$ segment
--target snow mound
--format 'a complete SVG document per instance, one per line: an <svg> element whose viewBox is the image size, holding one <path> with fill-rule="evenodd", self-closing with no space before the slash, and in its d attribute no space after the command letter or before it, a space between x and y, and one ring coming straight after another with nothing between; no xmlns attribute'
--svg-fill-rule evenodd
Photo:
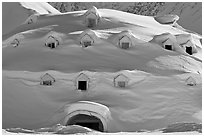
<svg viewBox="0 0 204 137"><path fill-rule="evenodd" d="M172 24L172 25L176 23L179 19L179 16L175 15L161 15L163 16L159 15L161 16L155 16L154 19L160 23L163 24Z"/></svg>
<svg viewBox="0 0 204 137"><path fill-rule="evenodd" d="M182 55L178 56L172 56L166 55L168 56L161 56L154 59L156 60L150 61L151 62L147 63L147 67L148 66L159 69L158 71L161 70L167 70L165 69L175 70L188 73L192 73L201 74L202 72L202 62L197 61L192 58L191 58L187 56Z"/></svg>
<svg viewBox="0 0 204 137"><path fill-rule="evenodd" d="M137 135L154 134L169 135L167 134L180 135L178 134L184 135L193 134L193 135L202 133L202 126L201 124L191 123L175 123L177 124L172 124L168 126L165 128L154 130L153 131L143 130L132 132L124 132L108 133L104 133L97 131L92 130L88 128L76 125L69 126L65 126L58 124L54 126L50 127L42 128L34 130L30 130L21 128L17 128L3 129L2 130L3 135L20 134L42 134L46 135L55 134L65 135L74 134L80 134L85 135L83 134L96 135L128 135Z"/></svg>

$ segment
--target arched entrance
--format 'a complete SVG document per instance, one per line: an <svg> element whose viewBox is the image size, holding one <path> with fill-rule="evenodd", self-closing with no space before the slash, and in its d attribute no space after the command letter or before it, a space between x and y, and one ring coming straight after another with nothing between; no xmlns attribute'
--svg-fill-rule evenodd
<svg viewBox="0 0 204 137"><path fill-rule="evenodd" d="M91 116L83 114L79 114L77 115L76 115L72 117L68 120L67 125L79 125L84 127L88 127L88 128L103 132L104 130L103 124L101 120L98 118L94 116Z"/></svg>
<svg viewBox="0 0 204 137"><path fill-rule="evenodd" d="M65 110L65 111L67 114L64 121L64 125L79 125L93 129L99 131L103 132L107 132L108 130L108 124L111 118L111 114L109 109L108 107L101 104L95 102L85 101L80 101L69 105Z"/></svg>

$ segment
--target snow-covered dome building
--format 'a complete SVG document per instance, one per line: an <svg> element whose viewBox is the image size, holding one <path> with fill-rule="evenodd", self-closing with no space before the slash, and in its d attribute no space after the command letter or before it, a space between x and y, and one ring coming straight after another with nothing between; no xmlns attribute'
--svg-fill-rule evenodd
<svg viewBox="0 0 204 137"><path fill-rule="evenodd" d="M52 31L50 32L46 35L44 39L45 39L45 46L52 48L51 49L55 48L59 45L63 43L63 39L64 35L60 33Z"/></svg>
<svg viewBox="0 0 204 137"><path fill-rule="evenodd" d="M45 85L49 86L53 84L55 81L54 77L53 77L49 74L47 73L41 77L40 82L41 85Z"/></svg>
<svg viewBox="0 0 204 137"><path fill-rule="evenodd" d="M96 7L92 6L94 7L91 7L91 8L87 10L88 11L84 13L84 21L86 26L91 28L97 26L98 22L99 24L100 19L100 15Z"/></svg>
<svg viewBox="0 0 204 137"><path fill-rule="evenodd" d="M117 75L114 79L114 86L117 87L124 88L128 86L128 84L129 78L123 74L121 74Z"/></svg>
<svg viewBox="0 0 204 137"><path fill-rule="evenodd" d="M33 15L29 16L25 22L25 24L29 24L36 23L38 19L39 15L37 14L31 14Z"/></svg>
<svg viewBox="0 0 204 137"><path fill-rule="evenodd" d="M86 74L82 73L80 74L79 75L76 79L75 84L77 90L84 91L88 90L89 86L90 79L89 78Z"/></svg>
<svg viewBox="0 0 204 137"><path fill-rule="evenodd" d="M80 35L79 39L80 43L82 46L82 47L86 47L91 46L95 43L97 43L95 42L99 39L98 38L93 30L88 29L88 30L83 31Z"/></svg>

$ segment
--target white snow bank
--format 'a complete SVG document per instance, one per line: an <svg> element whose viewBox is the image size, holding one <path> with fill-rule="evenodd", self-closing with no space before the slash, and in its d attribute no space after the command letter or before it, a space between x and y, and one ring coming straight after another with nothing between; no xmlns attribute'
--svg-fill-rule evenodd
<svg viewBox="0 0 204 137"><path fill-rule="evenodd" d="M54 8L49 4L45 2L20 2L20 3L24 8L32 10L34 13L43 14L59 14L60 12L56 9Z"/></svg>
<svg viewBox="0 0 204 137"><path fill-rule="evenodd" d="M91 135L200 135L201 133L201 124L189 123L178 123L167 126L166 128L165 128L154 130L153 131L143 130L131 132L124 132L106 133L92 130L88 128L76 125L67 126L63 126L59 124L55 125L51 127L42 128L33 130L24 129L22 128L18 128L2 129L3 136L4 135L14 135L19 134L17 135L40 134L46 135L57 134L73 134L82 135L86 134Z"/></svg>
<svg viewBox="0 0 204 137"><path fill-rule="evenodd" d="M127 87L124 88L114 87L114 77L121 73L121 72L114 73L96 72L86 72L86 74L90 80L90 85L87 91L83 92L76 90L75 84L75 80L80 73L71 73L69 74L51 71L51 75L55 78L56 82L51 86L44 86L40 85L40 76L42 76L43 72L4 71L3 70L2 78L3 89L2 90L2 117L3 128L10 128L17 127L29 129L48 127L58 123L64 124L65 117L67 116L66 109L69 105L79 101L89 101L98 103L108 107L110 111L112 119L107 125L109 132L128 131L134 131L143 129L152 130L164 127L171 123L180 122L194 122L198 123L202 120L194 115L201 110L202 106L201 107L202 96L201 83L190 87L186 85L185 80L176 77L154 75L140 71L122 71L129 79L129 83Z"/></svg>
<svg viewBox="0 0 204 137"><path fill-rule="evenodd" d="M177 70L191 73L200 74L202 73L202 62L197 61L192 58L191 58L187 56L182 55L178 56L170 56L166 55L168 56L163 56L155 58L155 60L151 61L148 63L147 62L147 66L155 67L162 70L169 69L173 70ZM171 67L168 66L170 65Z"/></svg>

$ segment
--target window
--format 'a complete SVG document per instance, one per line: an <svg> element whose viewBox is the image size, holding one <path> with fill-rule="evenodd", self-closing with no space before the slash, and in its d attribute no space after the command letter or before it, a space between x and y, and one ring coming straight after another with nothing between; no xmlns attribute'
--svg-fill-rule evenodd
<svg viewBox="0 0 204 137"><path fill-rule="evenodd" d="M96 25L96 19L88 19L88 27L95 27Z"/></svg>
<svg viewBox="0 0 204 137"><path fill-rule="evenodd" d="M52 82L50 81L43 81L43 85L52 85Z"/></svg>
<svg viewBox="0 0 204 137"><path fill-rule="evenodd" d="M91 46L91 41L86 41L83 43L85 47Z"/></svg>
<svg viewBox="0 0 204 137"><path fill-rule="evenodd" d="M48 43L48 47L53 48L55 48L55 43Z"/></svg>
<svg viewBox="0 0 204 137"><path fill-rule="evenodd" d="M191 55L192 55L192 47L186 47L186 52Z"/></svg>
<svg viewBox="0 0 204 137"><path fill-rule="evenodd" d="M128 49L129 47L129 42L122 42L121 47L123 49Z"/></svg>
<svg viewBox="0 0 204 137"><path fill-rule="evenodd" d="M172 45L165 45L165 49L170 50L172 50Z"/></svg>
<svg viewBox="0 0 204 137"><path fill-rule="evenodd" d="M125 81L118 81L118 87L124 88L126 85Z"/></svg>
<svg viewBox="0 0 204 137"><path fill-rule="evenodd" d="M87 90L87 81L78 81L78 90Z"/></svg>

